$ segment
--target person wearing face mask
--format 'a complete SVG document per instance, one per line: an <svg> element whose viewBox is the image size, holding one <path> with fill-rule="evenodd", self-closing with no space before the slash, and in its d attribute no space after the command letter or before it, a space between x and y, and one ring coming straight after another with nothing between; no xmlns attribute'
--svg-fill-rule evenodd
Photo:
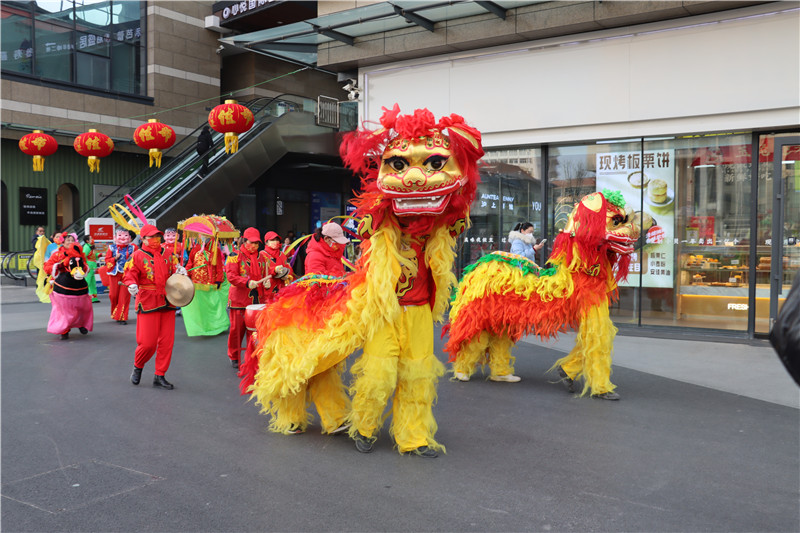
<svg viewBox="0 0 800 533"><path fill-rule="evenodd" d="M111 305L111 318L121 324L127 324L129 312L130 296L127 291L122 288L125 265L132 256L136 249L135 245L131 243L131 236L128 230L117 228L115 232L114 242L108 246L105 257L105 261L109 282L109 297Z"/></svg>
<svg viewBox="0 0 800 533"><path fill-rule="evenodd" d="M292 281L293 277L291 266L286 256L281 250L281 238L276 232L270 231L265 234L265 248L261 253L268 261L268 273L272 278L264 283L268 291L267 297L274 297L277 292L288 283Z"/></svg>
<svg viewBox="0 0 800 533"><path fill-rule="evenodd" d="M342 259L345 249L345 245L350 242L345 236L340 225L334 222L330 222L317 229L307 245L307 252L304 265L306 274L321 274L336 277L342 277L345 273L345 268Z"/></svg>
<svg viewBox="0 0 800 533"><path fill-rule="evenodd" d="M162 255L161 239L163 234L154 225L146 224L141 228L140 235L143 240L142 247L134 252L124 275L124 283L129 294L136 297L135 306L137 314L136 346L133 370L130 379L135 386L139 384L144 366L155 354L156 358L153 387L171 390L175 387L164 377L170 365L174 343L176 307L170 304L166 297L166 281L174 272L186 276L186 269L180 265L174 255Z"/></svg>
<svg viewBox="0 0 800 533"><path fill-rule="evenodd" d="M225 267L225 272L231 285L228 297L228 306L230 310L230 325L227 354L233 368L239 368L242 345L246 330L244 319L246 309L248 305L264 303L267 295L265 283L269 281L267 257L259 253L260 234L257 228L250 227L245 230L237 253L229 255Z"/></svg>
<svg viewBox="0 0 800 533"><path fill-rule="evenodd" d="M533 234L534 228L533 224L529 222L524 222L516 224L509 234L508 240L511 246L510 253L523 256L535 263L536 261L535 253L541 249L544 245L545 240L540 241L538 244Z"/></svg>

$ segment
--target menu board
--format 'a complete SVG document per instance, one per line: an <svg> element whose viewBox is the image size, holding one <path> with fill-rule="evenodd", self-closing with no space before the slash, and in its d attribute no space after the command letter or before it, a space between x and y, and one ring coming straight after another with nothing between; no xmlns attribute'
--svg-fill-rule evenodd
<svg viewBox="0 0 800 533"><path fill-rule="evenodd" d="M635 274L642 274L642 287L653 287L668 288L673 287L674 265L675 172L674 165L674 150L664 150L602 153L596 155L596 186L598 191L605 189L621 191L628 206L636 211L637 220L645 237L643 248L633 253L628 281L619 284L622 286L638 286L639 280Z"/></svg>

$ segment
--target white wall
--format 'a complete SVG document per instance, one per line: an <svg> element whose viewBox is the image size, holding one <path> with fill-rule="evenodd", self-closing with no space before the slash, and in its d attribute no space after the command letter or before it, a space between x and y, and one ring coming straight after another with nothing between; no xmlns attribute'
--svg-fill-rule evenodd
<svg viewBox="0 0 800 533"><path fill-rule="evenodd" d="M494 146L716 131L738 131L766 127L797 126L800 122L800 10L797 2L781 3L730 12L536 42L367 68L360 70L362 87L366 87L361 117L375 121L381 116L381 106L391 107L397 101L404 113L425 106L437 116L456 112L484 133L484 146Z"/></svg>

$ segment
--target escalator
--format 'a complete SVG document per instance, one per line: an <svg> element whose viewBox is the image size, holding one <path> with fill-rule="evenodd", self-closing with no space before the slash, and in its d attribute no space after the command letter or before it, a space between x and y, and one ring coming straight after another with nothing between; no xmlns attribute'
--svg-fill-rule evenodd
<svg viewBox="0 0 800 533"><path fill-rule="evenodd" d="M244 104L254 113L254 125L249 131L239 135L239 150L232 154L225 154L224 135L212 130L213 147L208 153L208 173L201 175L203 158L197 154L195 146L200 127L164 153L162 167L156 171L146 169L121 186L102 203L95 206L72 223L66 230L82 236L87 217L110 217L108 206L114 203L124 204L123 195L131 194L148 218L155 218L161 227L175 226L178 221L199 213L217 213L288 153L338 156L336 135L338 130L316 125L316 101L294 95L283 95L275 98L260 98Z"/></svg>

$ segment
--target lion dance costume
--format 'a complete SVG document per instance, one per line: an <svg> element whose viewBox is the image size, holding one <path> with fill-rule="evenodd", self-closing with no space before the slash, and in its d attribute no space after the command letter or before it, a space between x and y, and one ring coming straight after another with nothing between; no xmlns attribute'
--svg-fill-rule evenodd
<svg viewBox="0 0 800 533"><path fill-rule="evenodd" d="M293 424L308 425L304 395L297 394L314 377L331 369L360 347L364 353L351 367L353 404L347 419L351 438L374 441L385 420L383 412L394 391L390 431L401 453L419 449L444 450L434 439L437 425L431 409L436 400L436 383L445 368L433 353L433 321L441 321L449 303L450 290L457 283L452 270L457 235L465 229L478 181L477 162L483 154L479 133L456 114L437 121L428 109L416 110L413 115L400 115L397 104L391 111L385 108L379 131L360 130L347 135L340 149L345 164L362 177L362 191L355 200L363 251L354 272L343 278L307 275L284 289L276 301L259 314L257 322L259 369L249 390L272 420L270 429L288 434ZM325 397L335 398L342 383L338 373L310 395L324 412ZM303 419L291 419L299 411ZM291 398L295 406L285 404Z"/></svg>
<svg viewBox="0 0 800 533"><path fill-rule="evenodd" d="M570 327L578 330L576 344L572 351L553 365L571 392L575 380L584 379L582 393L607 399L619 399L610 380L613 343L617 330L609 317L609 303L617 299L617 282L626 278L630 259L640 232L631 215L626 209L622 193L605 190L584 197L574 208L565 227L556 238L548 267L542 270L522 256L503 252L488 254L466 269L454 299L447 330L449 337L445 349L450 355L454 373L469 377L487 353L492 375L512 374L514 358L510 354L512 346L524 335L535 334L544 339L554 336Z"/></svg>

